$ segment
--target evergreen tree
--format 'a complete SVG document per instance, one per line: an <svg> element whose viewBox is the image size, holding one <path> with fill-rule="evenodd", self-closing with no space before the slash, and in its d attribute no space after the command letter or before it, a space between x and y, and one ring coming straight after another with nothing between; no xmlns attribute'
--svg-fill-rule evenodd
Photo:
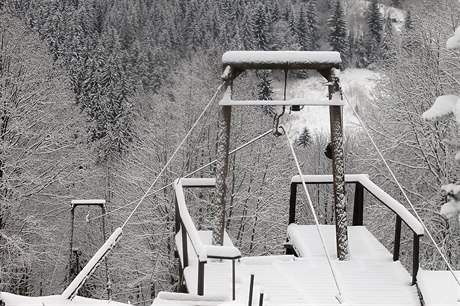
<svg viewBox="0 0 460 306"><path fill-rule="evenodd" d="M242 26L241 34L242 46L243 50L254 50L255 46L254 41L254 26L253 21L251 17L251 11L250 11L246 13L245 13L242 19L243 19Z"/></svg>
<svg viewBox="0 0 460 306"><path fill-rule="evenodd" d="M272 81L270 77L270 71L268 70L258 70L257 69L256 74L259 80L259 82L257 86L257 96L259 100L272 100L273 89L272 88ZM274 114L274 110L273 106L264 106L263 109L265 113L269 115L273 115Z"/></svg>
<svg viewBox="0 0 460 306"><path fill-rule="evenodd" d="M303 4L301 4L296 30L298 41L300 48L301 51L306 51L310 50L311 43L308 29L306 12Z"/></svg>
<svg viewBox="0 0 460 306"><path fill-rule="evenodd" d="M391 65L394 60L396 56L396 50L395 41L393 30L393 26L392 21L390 17L390 15L389 15L385 18L384 22L383 26L384 26L382 38L381 49L382 60L384 61L384 65L387 65L385 66Z"/></svg>
<svg viewBox="0 0 460 306"><path fill-rule="evenodd" d="M411 11L409 9L406 14L405 23L404 21L404 26L405 30L410 31L414 29L414 28L411 15Z"/></svg>
<svg viewBox="0 0 460 306"><path fill-rule="evenodd" d="M378 0L371 0L371 1L366 12L366 20L368 28L365 35L364 40L364 47L366 51L366 56L368 63L367 67L373 63L375 63L379 61L381 53L380 47L382 42L383 22L381 14L379 8L378 4Z"/></svg>
<svg viewBox="0 0 460 306"><path fill-rule="evenodd" d="M391 2L391 6L395 7L396 8L401 8L401 0L392 0Z"/></svg>
<svg viewBox="0 0 460 306"><path fill-rule="evenodd" d="M311 144L312 138L309 129L306 127L305 127L300 135L296 140L296 142L297 146L305 148Z"/></svg>
<svg viewBox="0 0 460 306"><path fill-rule="evenodd" d="M315 0L310 0L308 4L307 11L306 19L309 36L310 43L309 50L318 50L319 48L319 25L317 11L316 4Z"/></svg>
<svg viewBox="0 0 460 306"><path fill-rule="evenodd" d="M269 27L268 16L262 4L259 4L256 9L254 16L254 29L255 45L256 49L261 50L270 50Z"/></svg>
<svg viewBox="0 0 460 306"><path fill-rule="evenodd" d="M342 59L342 68L347 67L347 62L349 49L348 34L345 17L345 14L341 4L340 0L338 0L333 10L332 17L328 20L329 32L329 41L331 46L334 51L340 52Z"/></svg>
<svg viewBox="0 0 460 306"><path fill-rule="evenodd" d="M381 42L383 26L382 16L378 5L378 0L371 0L368 9L366 13L366 19L370 35L372 40L377 44Z"/></svg>

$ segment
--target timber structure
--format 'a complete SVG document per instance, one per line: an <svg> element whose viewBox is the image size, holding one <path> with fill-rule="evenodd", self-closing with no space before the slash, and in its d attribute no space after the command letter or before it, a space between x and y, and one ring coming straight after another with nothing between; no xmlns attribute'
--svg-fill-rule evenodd
<svg viewBox="0 0 460 306"><path fill-rule="evenodd" d="M295 306L306 305L420 305L433 306L438 305L459 306L460 294L451 292L459 288L460 282L454 271L437 273L420 269L420 241L425 234L432 237L414 209L415 216L402 204L375 184L366 174L345 174L343 143L343 96L337 72L341 64L340 53L327 51L230 51L222 56L222 84L151 185L121 227L117 228L84 268L69 285L60 296L33 298L20 297L5 293L0 293L0 304L7 306L23 305L98 305L121 304L116 302L93 300L89 302L77 296L78 291L121 238L123 229L144 199L148 196L172 186L174 190L175 216L175 247L179 264L180 292L160 292L153 302L152 306L245 305ZM298 171L286 180L286 203L289 213L286 220L287 240L283 243L286 254L247 257L235 246L226 230L226 202L228 186L229 155L270 134L277 137L285 136ZM287 108L296 112L303 106L321 106L329 108L331 137L326 154L332 161L332 173L321 175L303 174L287 131L278 123ZM217 159L153 192L152 188L217 95L223 96L219 103ZM233 150L229 151L232 107L277 105L283 110L275 115L270 130ZM234 100L232 96L234 82L245 70L278 69L285 72L284 99L269 101L249 100ZM327 98L319 101L302 98L286 99L287 72L294 69L316 70L325 80ZM394 239L391 252L379 242L365 226L365 201L372 196L394 214ZM215 188L214 201L208 204L213 215L212 230L198 230L189 212L184 190L194 188ZM332 184L335 216L335 225L320 224L308 190L308 185ZM296 214L300 186L305 194L315 224L299 224ZM347 198L345 192L345 184L354 185L354 198L351 213L352 219L347 221ZM215 178L192 178L193 174L215 163ZM72 203L71 216L72 225L74 209L80 205L99 205L105 214L105 207L102 201L78 201ZM402 252L411 254L410 274L399 260ZM401 243L403 228L411 233L411 243ZM70 263L72 260L72 236L70 241Z"/></svg>

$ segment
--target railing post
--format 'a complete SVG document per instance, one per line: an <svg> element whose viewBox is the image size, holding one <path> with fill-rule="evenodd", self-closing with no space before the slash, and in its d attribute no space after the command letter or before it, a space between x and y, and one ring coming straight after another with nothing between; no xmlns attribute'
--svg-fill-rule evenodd
<svg viewBox="0 0 460 306"><path fill-rule="evenodd" d="M413 264L412 281L412 285L415 285L417 281L417 279L416 279L419 267L419 248L420 238L414 231L413 236Z"/></svg>
<svg viewBox="0 0 460 306"><path fill-rule="evenodd" d="M249 295L248 302L248 306L252 306L253 293L254 281L254 274L251 274L250 278Z"/></svg>
<svg viewBox="0 0 460 306"><path fill-rule="evenodd" d="M181 219L180 223L181 225L181 229L182 247L183 269L185 269L188 265L188 256L187 237L187 233L184 225Z"/></svg>
<svg viewBox="0 0 460 306"><path fill-rule="evenodd" d="M352 225L355 226L362 226L363 224L363 214L364 194L364 188L362 184L358 182L355 185L354 209L353 212L353 221Z"/></svg>
<svg viewBox="0 0 460 306"><path fill-rule="evenodd" d="M180 219L179 207L178 206L177 198L178 197L174 196L175 210L175 233L176 235L179 231L180 225L181 220Z"/></svg>
<svg viewBox="0 0 460 306"><path fill-rule="evenodd" d="M401 233L401 228L402 220L400 216L396 215L395 232L394 244L393 257L393 261L395 261L399 260L400 249Z"/></svg>
<svg viewBox="0 0 460 306"><path fill-rule="evenodd" d="M235 259L233 259L232 262L232 300L235 300L236 296L236 292L235 292L236 290L235 285L236 287L235 270Z"/></svg>
<svg viewBox="0 0 460 306"><path fill-rule="evenodd" d="M295 223L296 205L297 183L291 183L290 190L290 197L289 216L289 224Z"/></svg>
<svg viewBox="0 0 460 306"><path fill-rule="evenodd" d="M198 270L198 283L197 294L201 296L204 295L204 266L205 262L199 261Z"/></svg>

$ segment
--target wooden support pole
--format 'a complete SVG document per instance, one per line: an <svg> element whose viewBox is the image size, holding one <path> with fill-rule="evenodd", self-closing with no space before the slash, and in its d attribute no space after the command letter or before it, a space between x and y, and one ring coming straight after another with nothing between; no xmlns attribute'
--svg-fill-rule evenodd
<svg viewBox="0 0 460 306"><path fill-rule="evenodd" d="M228 167L229 157L228 159L229 151L230 135L231 113L231 106L223 106L219 112L218 127L217 162L216 163L216 199L213 210L214 214L213 235L213 242L217 245L223 245L225 227L226 209L226 195L228 186L227 179ZM231 85L231 81L226 81L225 86L226 86L225 91Z"/></svg>
<svg viewBox="0 0 460 306"><path fill-rule="evenodd" d="M346 260L348 257L348 245L347 220L345 188L344 165L343 138L343 131L342 110L342 106L329 106L330 114L331 139L332 149L333 185L334 196L336 228L336 236L337 256L339 260ZM332 77L332 71L328 71L327 78L331 85L329 85L329 99L332 99L334 93L338 92L338 83Z"/></svg>

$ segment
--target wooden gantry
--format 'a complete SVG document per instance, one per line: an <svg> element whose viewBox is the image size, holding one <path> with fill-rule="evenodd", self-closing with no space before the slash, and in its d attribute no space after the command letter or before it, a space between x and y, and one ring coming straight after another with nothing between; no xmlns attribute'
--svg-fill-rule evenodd
<svg viewBox="0 0 460 306"><path fill-rule="evenodd" d="M222 245L225 227L225 219L227 184L228 160L230 138L231 112L232 106L249 105L280 105L284 106L295 105L329 105L332 152L332 165L336 228L337 255L340 260L345 260L348 256L348 243L345 186L344 173L343 138L343 127L342 110L343 102L340 97L339 81L335 74L336 69L340 68L341 62L340 53L331 51L229 51L224 54L222 58L224 89L224 97L220 102L217 157L216 174L216 201L214 209L216 216L213 237L216 244ZM289 100L283 100L267 101L263 100L239 101L232 100L232 92L233 80L246 70L253 70L255 69L278 69L286 71L302 69L307 70L316 70L327 80L328 92L328 99L321 101L314 101L296 98Z"/></svg>

